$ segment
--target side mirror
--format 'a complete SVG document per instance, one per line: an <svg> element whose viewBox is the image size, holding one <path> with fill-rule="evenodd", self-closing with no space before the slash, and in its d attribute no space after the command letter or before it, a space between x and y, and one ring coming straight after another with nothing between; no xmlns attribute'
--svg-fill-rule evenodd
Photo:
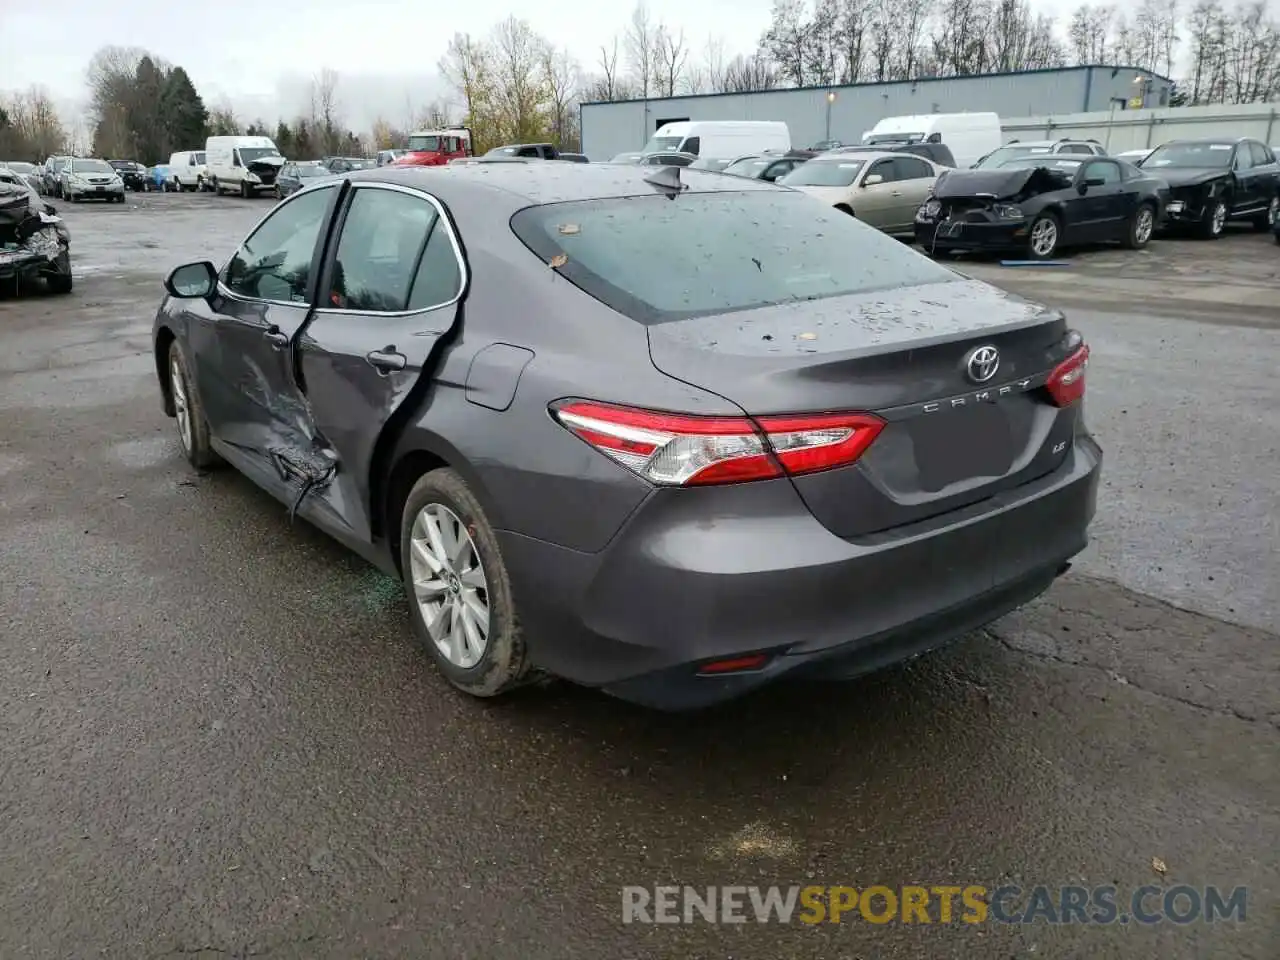
<svg viewBox="0 0 1280 960"><path fill-rule="evenodd" d="M175 267L164 281L165 291L175 298L207 298L213 295L217 286L217 270L210 261L200 261Z"/></svg>
<svg viewBox="0 0 1280 960"><path fill-rule="evenodd" d="M878 184L883 182L883 176L879 174L869 174L863 181L863 185L864 187Z"/></svg>
<svg viewBox="0 0 1280 960"><path fill-rule="evenodd" d="M51 216L57 215L57 209L51 204L45 202L44 207L46 213Z"/></svg>

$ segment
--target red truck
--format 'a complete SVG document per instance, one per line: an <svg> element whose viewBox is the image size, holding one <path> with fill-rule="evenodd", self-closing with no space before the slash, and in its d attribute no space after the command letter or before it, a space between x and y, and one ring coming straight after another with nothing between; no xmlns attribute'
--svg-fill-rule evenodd
<svg viewBox="0 0 1280 960"><path fill-rule="evenodd" d="M468 127L446 129L417 131L409 136L406 151L390 165L397 166L429 166L444 165L455 159L472 156L472 135Z"/></svg>

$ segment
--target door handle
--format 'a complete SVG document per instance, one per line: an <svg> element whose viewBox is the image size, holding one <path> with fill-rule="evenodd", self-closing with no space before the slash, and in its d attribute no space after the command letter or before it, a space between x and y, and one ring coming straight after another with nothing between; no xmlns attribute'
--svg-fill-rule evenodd
<svg viewBox="0 0 1280 960"><path fill-rule="evenodd" d="M407 364L406 356L396 351L394 345L390 345L382 350L369 352L366 357L368 362L382 374L404 370Z"/></svg>
<svg viewBox="0 0 1280 960"><path fill-rule="evenodd" d="M278 348L286 346L289 341L289 337L281 331L278 326L271 326L265 331L264 336L272 346Z"/></svg>
<svg viewBox="0 0 1280 960"><path fill-rule="evenodd" d="M900 197L902 196L901 192L897 191L891 191L891 196L894 197Z"/></svg>

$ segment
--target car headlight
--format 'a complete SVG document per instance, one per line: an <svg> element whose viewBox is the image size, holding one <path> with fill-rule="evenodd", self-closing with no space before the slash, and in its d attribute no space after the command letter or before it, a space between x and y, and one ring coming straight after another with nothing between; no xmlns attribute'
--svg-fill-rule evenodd
<svg viewBox="0 0 1280 960"><path fill-rule="evenodd" d="M918 212L918 216L930 218L937 217L941 211L941 202L935 199L928 199L920 208Z"/></svg>
<svg viewBox="0 0 1280 960"><path fill-rule="evenodd" d="M997 218L1008 220L1020 220L1025 219L1025 215L1023 211L1019 206L1010 204L997 204L993 206L993 212Z"/></svg>

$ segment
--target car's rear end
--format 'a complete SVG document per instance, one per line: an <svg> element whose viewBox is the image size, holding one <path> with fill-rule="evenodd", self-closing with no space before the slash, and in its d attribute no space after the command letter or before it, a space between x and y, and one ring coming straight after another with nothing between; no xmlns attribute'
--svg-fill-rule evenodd
<svg viewBox="0 0 1280 960"><path fill-rule="evenodd" d="M578 288L566 297L590 297L646 327L650 356L634 359L687 386L694 410L710 395L732 413L709 417L652 405L625 379L607 392L566 396L550 405L550 418L623 476L642 479L652 489L600 552L574 555L526 545L511 557L518 598L528 613L530 649L558 673L653 706L679 708L713 703L785 674L842 679L911 655L991 621L1042 592L1084 546L1094 507L1101 453L1085 428L1082 409L1088 348L1061 316L952 273L876 231L797 192L751 188L533 206L516 215L512 228L535 253Z"/></svg>

